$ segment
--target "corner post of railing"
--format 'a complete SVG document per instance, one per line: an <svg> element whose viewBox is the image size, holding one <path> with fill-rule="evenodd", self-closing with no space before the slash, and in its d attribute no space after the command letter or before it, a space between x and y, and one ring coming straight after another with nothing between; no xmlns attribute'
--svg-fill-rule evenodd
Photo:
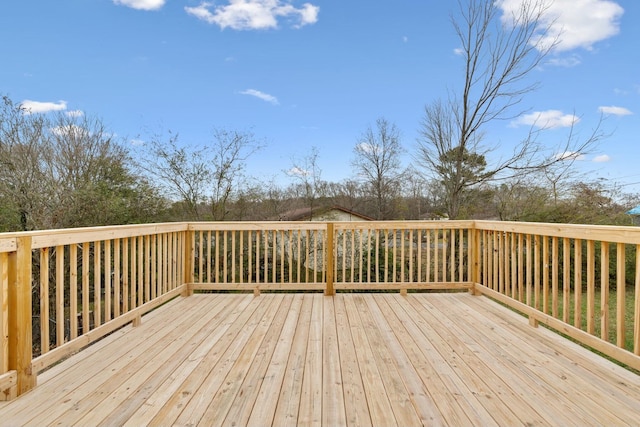
<svg viewBox="0 0 640 427"><path fill-rule="evenodd" d="M325 295L330 296L335 295L334 282L334 258L336 255L336 251L334 241L334 223L328 222L326 230L326 246L325 251L326 261L325 265L326 269L326 278Z"/></svg>
<svg viewBox="0 0 640 427"><path fill-rule="evenodd" d="M20 395L35 387L37 380L37 376L32 367L32 296L31 292L32 278L32 240L30 236L21 236L16 239L16 251L9 254L8 277L8 331L9 335L8 364L9 370L15 370L17 375L16 395Z"/></svg>
<svg viewBox="0 0 640 427"><path fill-rule="evenodd" d="M190 224L183 233L184 239L183 268L183 283L185 290L181 293L184 297L192 295L193 293L191 286L195 279L195 265L194 261L195 249L195 231L191 229Z"/></svg>

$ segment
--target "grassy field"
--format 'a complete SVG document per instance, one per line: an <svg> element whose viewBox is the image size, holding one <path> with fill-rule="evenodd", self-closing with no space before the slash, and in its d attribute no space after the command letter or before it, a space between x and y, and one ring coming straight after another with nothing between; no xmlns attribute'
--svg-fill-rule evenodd
<svg viewBox="0 0 640 427"><path fill-rule="evenodd" d="M623 347L630 352L634 352L634 345L633 334L634 328L635 290L633 286L625 288L624 315L624 343ZM618 322L616 309L617 309L618 296L616 290L609 291L608 316L608 326L606 336L609 342L616 345L618 340L617 333ZM602 338L602 293L600 289L596 289L594 295L594 335ZM587 321L588 311L586 290L583 290L581 298L580 311L580 329L587 331ZM574 318L576 310L575 299L575 292L572 291L569 296L570 297L568 309L568 323L575 326L574 322ZM563 319L565 307L563 303L562 294L558 294L558 305L557 318ZM640 372L614 360L612 361L640 375ZM549 297L549 307L547 313L552 315L551 302L551 297ZM538 309L542 309L542 298L541 296ZM568 336L567 338L576 341Z"/></svg>
<svg viewBox="0 0 640 427"><path fill-rule="evenodd" d="M635 296L634 289L625 289L624 314L624 348L633 352L634 306L634 300ZM613 344L617 344L617 309L618 297L617 292L614 290L609 292L608 315L608 330L606 334L607 340ZM600 289L595 289L594 320L594 334L602 338L602 293ZM582 292L580 311L580 329L587 331L588 314L587 297L586 291ZM574 325L574 321L576 309L575 300L575 293L571 292L570 296L569 313L569 323ZM559 295L558 308L558 318L562 319L565 309L561 295ZM547 311L551 314L551 308Z"/></svg>

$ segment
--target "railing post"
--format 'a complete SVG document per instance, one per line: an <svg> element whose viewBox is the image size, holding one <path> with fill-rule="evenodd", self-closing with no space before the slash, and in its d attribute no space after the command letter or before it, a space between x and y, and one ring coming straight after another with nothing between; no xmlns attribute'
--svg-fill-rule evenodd
<svg viewBox="0 0 640 427"><path fill-rule="evenodd" d="M193 283L195 279L194 264L193 259L195 252L195 231L188 229L183 232L184 240L184 248L182 264L183 266L183 284L187 284L187 288L182 294L182 296L189 296L193 293L189 287L189 284Z"/></svg>
<svg viewBox="0 0 640 427"><path fill-rule="evenodd" d="M8 363L10 370L15 370L17 374L17 395L21 395L35 387L37 374L32 371L32 296L31 292L32 278L32 244L30 236L16 238L17 247L16 251L9 254L9 271L8 277L9 281L8 298L9 307L8 314L8 324L9 340Z"/></svg>
<svg viewBox="0 0 640 427"><path fill-rule="evenodd" d="M334 282L334 258L336 253L334 245L334 223L327 223L326 233L327 233L325 253L326 259L325 267L326 271L326 280L325 295L330 296L335 295Z"/></svg>
<svg viewBox="0 0 640 427"><path fill-rule="evenodd" d="M480 283L480 244L479 231L474 223L473 227L470 230L469 258L471 269L471 278L472 286L471 291L473 295L479 295L475 288L475 284Z"/></svg>

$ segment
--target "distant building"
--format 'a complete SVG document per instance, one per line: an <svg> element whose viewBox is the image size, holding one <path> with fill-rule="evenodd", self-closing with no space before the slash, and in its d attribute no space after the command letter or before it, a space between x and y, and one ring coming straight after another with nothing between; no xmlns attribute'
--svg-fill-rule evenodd
<svg viewBox="0 0 640 427"><path fill-rule="evenodd" d="M628 211L625 213L632 216L634 226L635 225L640 225L640 205L639 205Z"/></svg>
<svg viewBox="0 0 640 427"><path fill-rule="evenodd" d="M640 205L639 205L630 210L625 213L627 214L636 216L640 216Z"/></svg>
<svg viewBox="0 0 640 427"><path fill-rule="evenodd" d="M374 219L365 215L358 213L337 205L321 207L312 209L307 207L293 210L281 214L277 219L281 221L297 221L330 222L373 221ZM300 240L297 239L297 231L293 231L294 237L291 244L288 242L284 242L285 251L297 260L299 254L304 257L303 264L306 268L320 272L324 272L324 259L320 256L322 247L325 242L312 239L307 242L308 235L302 236ZM346 242L342 243L343 234L340 230L336 236L337 257L340 261L344 255L347 258L353 256L351 252L351 242ZM368 231L364 231L356 230L357 239L365 238L368 234ZM351 259L345 259L346 267L351 266ZM346 255L342 254L346 251ZM360 256L359 251L357 256Z"/></svg>
<svg viewBox="0 0 640 427"><path fill-rule="evenodd" d="M328 222L357 221L373 221L374 219L365 215L358 213L337 205L322 207L312 209L308 207L292 210L279 215L278 220L283 221L305 221Z"/></svg>

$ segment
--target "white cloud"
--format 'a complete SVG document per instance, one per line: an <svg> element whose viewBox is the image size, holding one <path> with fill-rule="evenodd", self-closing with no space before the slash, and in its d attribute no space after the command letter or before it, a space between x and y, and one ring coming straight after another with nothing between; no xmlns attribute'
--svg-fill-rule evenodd
<svg viewBox="0 0 640 427"><path fill-rule="evenodd" d="M602 113L608 115L614 115L619 116L632 115L633 113L629 110L623 107L611 106L602 106L597 109Z"/></svg>
<svg viewBox="0 0 640 427"><path fill-rule="evenodd" d="M380 146L374 144L364 142L360 143L356 146L357 151L367 154L380 154L381 148Z"/></svg>
<svg viewBox="0 0 640 427"><path fill-rule="evenodd" d="M315 23L318 19L319 7L306 2L298 9L287 1L281 0L229 0L228 5L217 6L209 2L203 2L197 7L184 7L187 13L211 24L216 24L222 29L229 27L236 30L246 30L269 29L278 28L278 19L284 18L289 20L294 28L299 28L306 25Z"/></svg>
<svg viewBox="0 0 640 427"><path fill-rule="evenodd" d="M132 146L143 146L145 145L145 141L140 139L131 139L130 142Z"/></svg>
<svg viewBox="0 0 640 427"><path fill-rule="evenodd" d="M550 129L564 127L570 127L580 121L579 117L573 114L565 114L561 111L557 110L546 110L548 111L535 112L521 116L510 124L515 127L523 125L533 126L542 129Z"/></svg>
<svg viewBox="0 0 640 427"><path fill-rule="evenodd" d="M71 110L64 113L69 117L80 117L84 116L84 112L80 110Z"/></svg>
<svg viewBox="0 0 640 427"><path fill-rule="evenodd" d="M570 68L579 65L582 61L579 55L575 54L561 57L555 56L556 57L551 57L544 63L549 65L567 68Z"/></svg>
<svg viewBox="0 0 640 427"><path fill-rule="evenodd" d="M624 12L623 8L615 2L610 0L556 0L547 3L547 9L541 23L543 27L549 26L549 33L539 39L544 44L549 45L559 36L559 43L556 47L556 51L567 51L577 48L592 49L594 44L611 37L619 33L619 21ZM503 22L510 21L512 14L516 14L525 0L499 0L496 5L502 9L504 14L502 18Z"/></svg>
<svg viewBox="0 0 640 427"><path fill-rule="evenodd" d="M59 111L66 110L67 106L67 102L62 100L57 102L42 102L29 100L25 100L21 102L20 106L24 109L27 114L36 113L44 113L54 111Z"/></svg>
<svg viewBox="0 0 640 427"><path fill-rule="evenodd" d="M460 56L464 54L464 50L461 48L455 48L453 51L455 55L456 55Z"/></svg>
<svg viewBox="0 0 640 427"><path fill-rule="evenodd" d="M599 163L608 162L611 160L610 156L603 154L604 155L599 155L593 158L593 162Z"/></svg>
<svg viewBox="0 0 640 427"><path fill-rule="evenodd" d="M410 39L406 36L402 36L404 37L402 39L404 43L407 43L409 40Z"/></svg>
<svg viewBox="0 0 640 427"><path fill-rule="evenodd" d="M254 89L246 89L248 90L241 91L240 94L246 95L253 96L260 99L270 103L274 105L278 105L279 103L278 99L274 96Z"/></svg>
<svg viewBox="0 0 640 427"><path fill-rule="evenodd" d="M288 170L287 173L290 176L296 176L305 177L311 174L310 173L309 171L295 166Z"/></svg>
<svg viewBox="0 0 640 427"><path fill-rule="evenodd" d="M69 124L67 125L59 126L51 128L50 131L55 135L61 137L85 137L90 135L89 131L85 128L74 124Z"/></svg>
<svg viewBox="0 0 640 427"><path fill-rule="evenodd" d="M157 10L163 7L167 0L113 0L113 3L117 5L121 5L135 9L140 10Z"/></svg>
<svg viewBox="0 0 640 427"><path fill-rule="evenodd" d="M556 154L556 159L563 160L585 160L585 156L582 153L570 151L564 151L566 152Z"/></svg>

